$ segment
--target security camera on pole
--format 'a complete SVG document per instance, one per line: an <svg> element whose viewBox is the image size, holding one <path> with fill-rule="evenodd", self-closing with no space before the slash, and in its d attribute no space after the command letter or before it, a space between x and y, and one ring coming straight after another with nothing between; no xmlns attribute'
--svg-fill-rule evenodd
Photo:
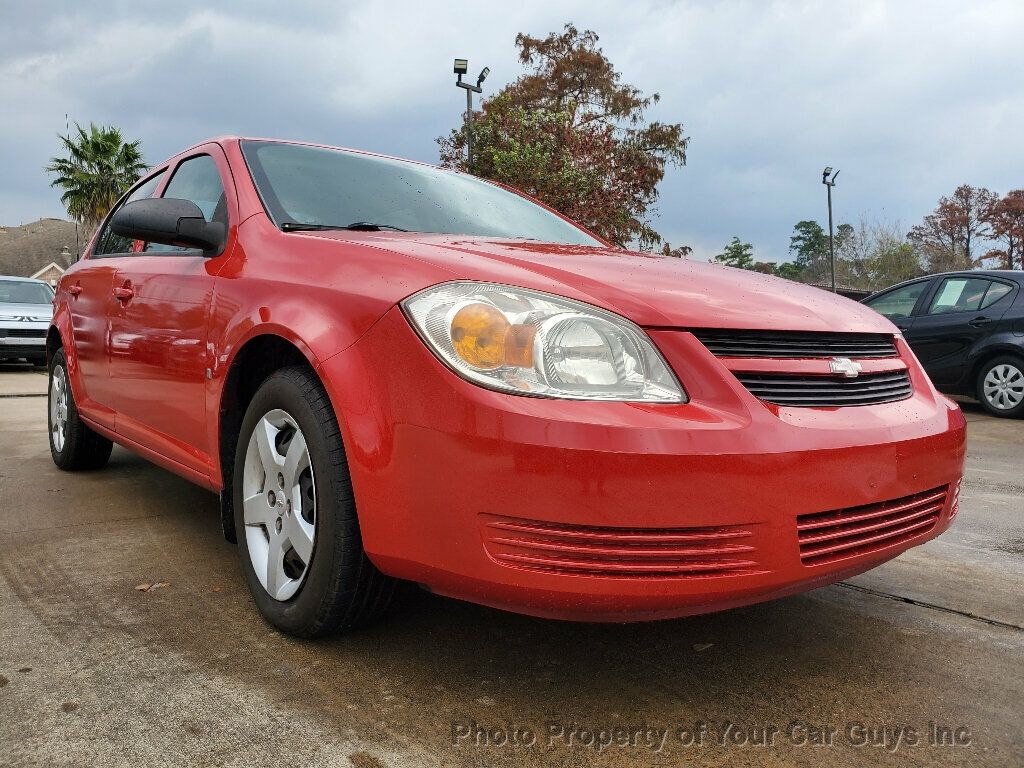
<svg viewBox="0 0 1024 768"><path fill-rule="evenodd" d="M465 118L467 141L467 169L471 169L472 161L472 93L482 93L482 84L491 71L485 66L478 76L476 86L462 80L463 75L468 72L468 59L454 59L454 72L457 76L456 86L465 89L467 104Z"/></svg>

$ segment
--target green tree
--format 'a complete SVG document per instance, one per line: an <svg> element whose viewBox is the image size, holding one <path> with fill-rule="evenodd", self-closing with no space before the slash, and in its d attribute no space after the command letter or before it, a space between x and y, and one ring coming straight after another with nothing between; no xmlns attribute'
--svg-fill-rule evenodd
<svg viewBox="0 0 1024 768"><path fill-rule="evenodd" d="M905 241L890 240L881 243L873 255L869 264L869 282L864 286L875 291L924 274L919 253L911 244Z"/></svg>
<svg viewBox="0 0 1024 768"><path fill-rule="evenodd" d="M44 170L56 176L50 185L64 189L61 199L71 217L79 221L89 233L93 232L119 197L147 168L139 149L140 141L126 142L116 127L99 127L91 122L87 131L76 123L76 132L59 136L66 153L64 157L53 157Z"/></svg>
<svg viewBox="0 0 1024 768"><path fill-rule="evenodd" d="M688 140L680 123L647 122L646 111L660 100L658 94L646 95L623 80L598 46L598 34L566 24L562 32L539 38L520 33L516 38L520 61L528 71L484 103L472 119L473 153L471 165L466 162L467 133L463 126L438 139L442 166L461 169L515 187L543 201L618 246L634 244L675 256L686 255L690 248L671 248L651 226L649 216L658 196L657 187L668 165L685 165Z"/></svg>
<svg viewBox="0 0 1024 768"><path fill-rule="evenodd" d="M828 253L828 235L816 221L802 220L795 225L789 249L790 254L794 256L794 264L799 268L805 269Z"/></svg>
<svg viewBox="0 0 1024 768"><path fill-rule="evenodd" d="M723 252L713 257L714 262L741 269L754 270L757 265L753 257L753 246L749 243L743 243L738 236L734 236Z"/></svg>

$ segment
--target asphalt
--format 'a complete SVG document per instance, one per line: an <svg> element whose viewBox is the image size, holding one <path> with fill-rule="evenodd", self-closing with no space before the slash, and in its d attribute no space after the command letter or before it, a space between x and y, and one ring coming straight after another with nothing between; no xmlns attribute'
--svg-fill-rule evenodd
<svg viewBox="0 0 1024 768"><path fill-rule="evenodd" d="M220 538L215 497L117 448L108 467L96 473L63 474L50 463L45 432L45 376L16 366L0 366L0 739L0 766L294 765L357 766L643 765L1024 766L1024 487L1021 475L1024 422L992 419L967 402L969 454L960 515L946 535L846 584L717 615L648 624L591 626L527 618L415 592L380 626L330 641L302 642L275 633L256 613L241 578L234 548ZM169 585L146 593L135 587L156 582Z"/></svg>

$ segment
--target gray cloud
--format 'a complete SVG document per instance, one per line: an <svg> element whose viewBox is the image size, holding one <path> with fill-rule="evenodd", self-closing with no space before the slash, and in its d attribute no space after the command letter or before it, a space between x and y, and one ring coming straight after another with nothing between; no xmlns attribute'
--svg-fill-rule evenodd
<svg viewBox="0 0 1024 768"><path fill-rule="evenodd" d="M376 3L256 2L215 8L208 3L83 2L64 12L47 3L6 5L0 13L0 135L4 144L0 194L0 223L16 223L63 212L41 169L57 147L67 113L72 121L116 124L142 144L153 163L207 136L233 133L298 138L364 148L430 161L437 159L434 139L458 121L463 95L451 86L450 61L456 54L492 68L491 91L519 74L513 42L516 32L546 33L568 20L600 32L603 48L631 83L663 95L653 117L685 123L692 138L689 167L671 170L662 186L658 227L674 243L691 243L703 257L715 252L734 234L753 242L760 258L784 259L792 226L800 218L825 218L820 172L826 164L842 169L836 199L839 219L854 221L863 214L899 220L909 227L961 182L1003 190L1024 185L1019 157L1024 109L1018 50L1024 33L1024 7L1018 2L711 2L558 3L380 2Z"/></svg>

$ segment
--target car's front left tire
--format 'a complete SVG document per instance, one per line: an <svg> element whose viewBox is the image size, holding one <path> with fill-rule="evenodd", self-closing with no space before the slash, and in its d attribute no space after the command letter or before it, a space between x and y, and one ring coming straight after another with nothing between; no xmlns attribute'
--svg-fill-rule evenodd
<svg viewBox="0 0 1024 768"><path fill-rule="evenodd" d="M348 467L338 423L323 386L312 370L297 366L280 369L269 376L254 394L243 419L235 455L232 493L238 546L244 575L258 609L269 622L286 633L306 638L328 635L367 624L385 612L394 591L395 581L376 570L363 550Z"/></svg>
<svg viewBox="0 0 1024 768"><path fill-rule="evenodd" d="M978 374L976 385L976 397L985 409L991 414L1002 417L1017 418L1024 417L1024 359L1011 355L1003 355L992 359L983 364Z"/></svg>
<svg viewBox="0 0 1024 768"><path fill-rule="evenodd" d="M54 353L49 367L48 408L48 430L51 455L54 462L61 470L72 471L98 469L106 464L112 452L112 442L95 432L82 421L78 412L67 371L67 360L62 348Z"/></svg>

